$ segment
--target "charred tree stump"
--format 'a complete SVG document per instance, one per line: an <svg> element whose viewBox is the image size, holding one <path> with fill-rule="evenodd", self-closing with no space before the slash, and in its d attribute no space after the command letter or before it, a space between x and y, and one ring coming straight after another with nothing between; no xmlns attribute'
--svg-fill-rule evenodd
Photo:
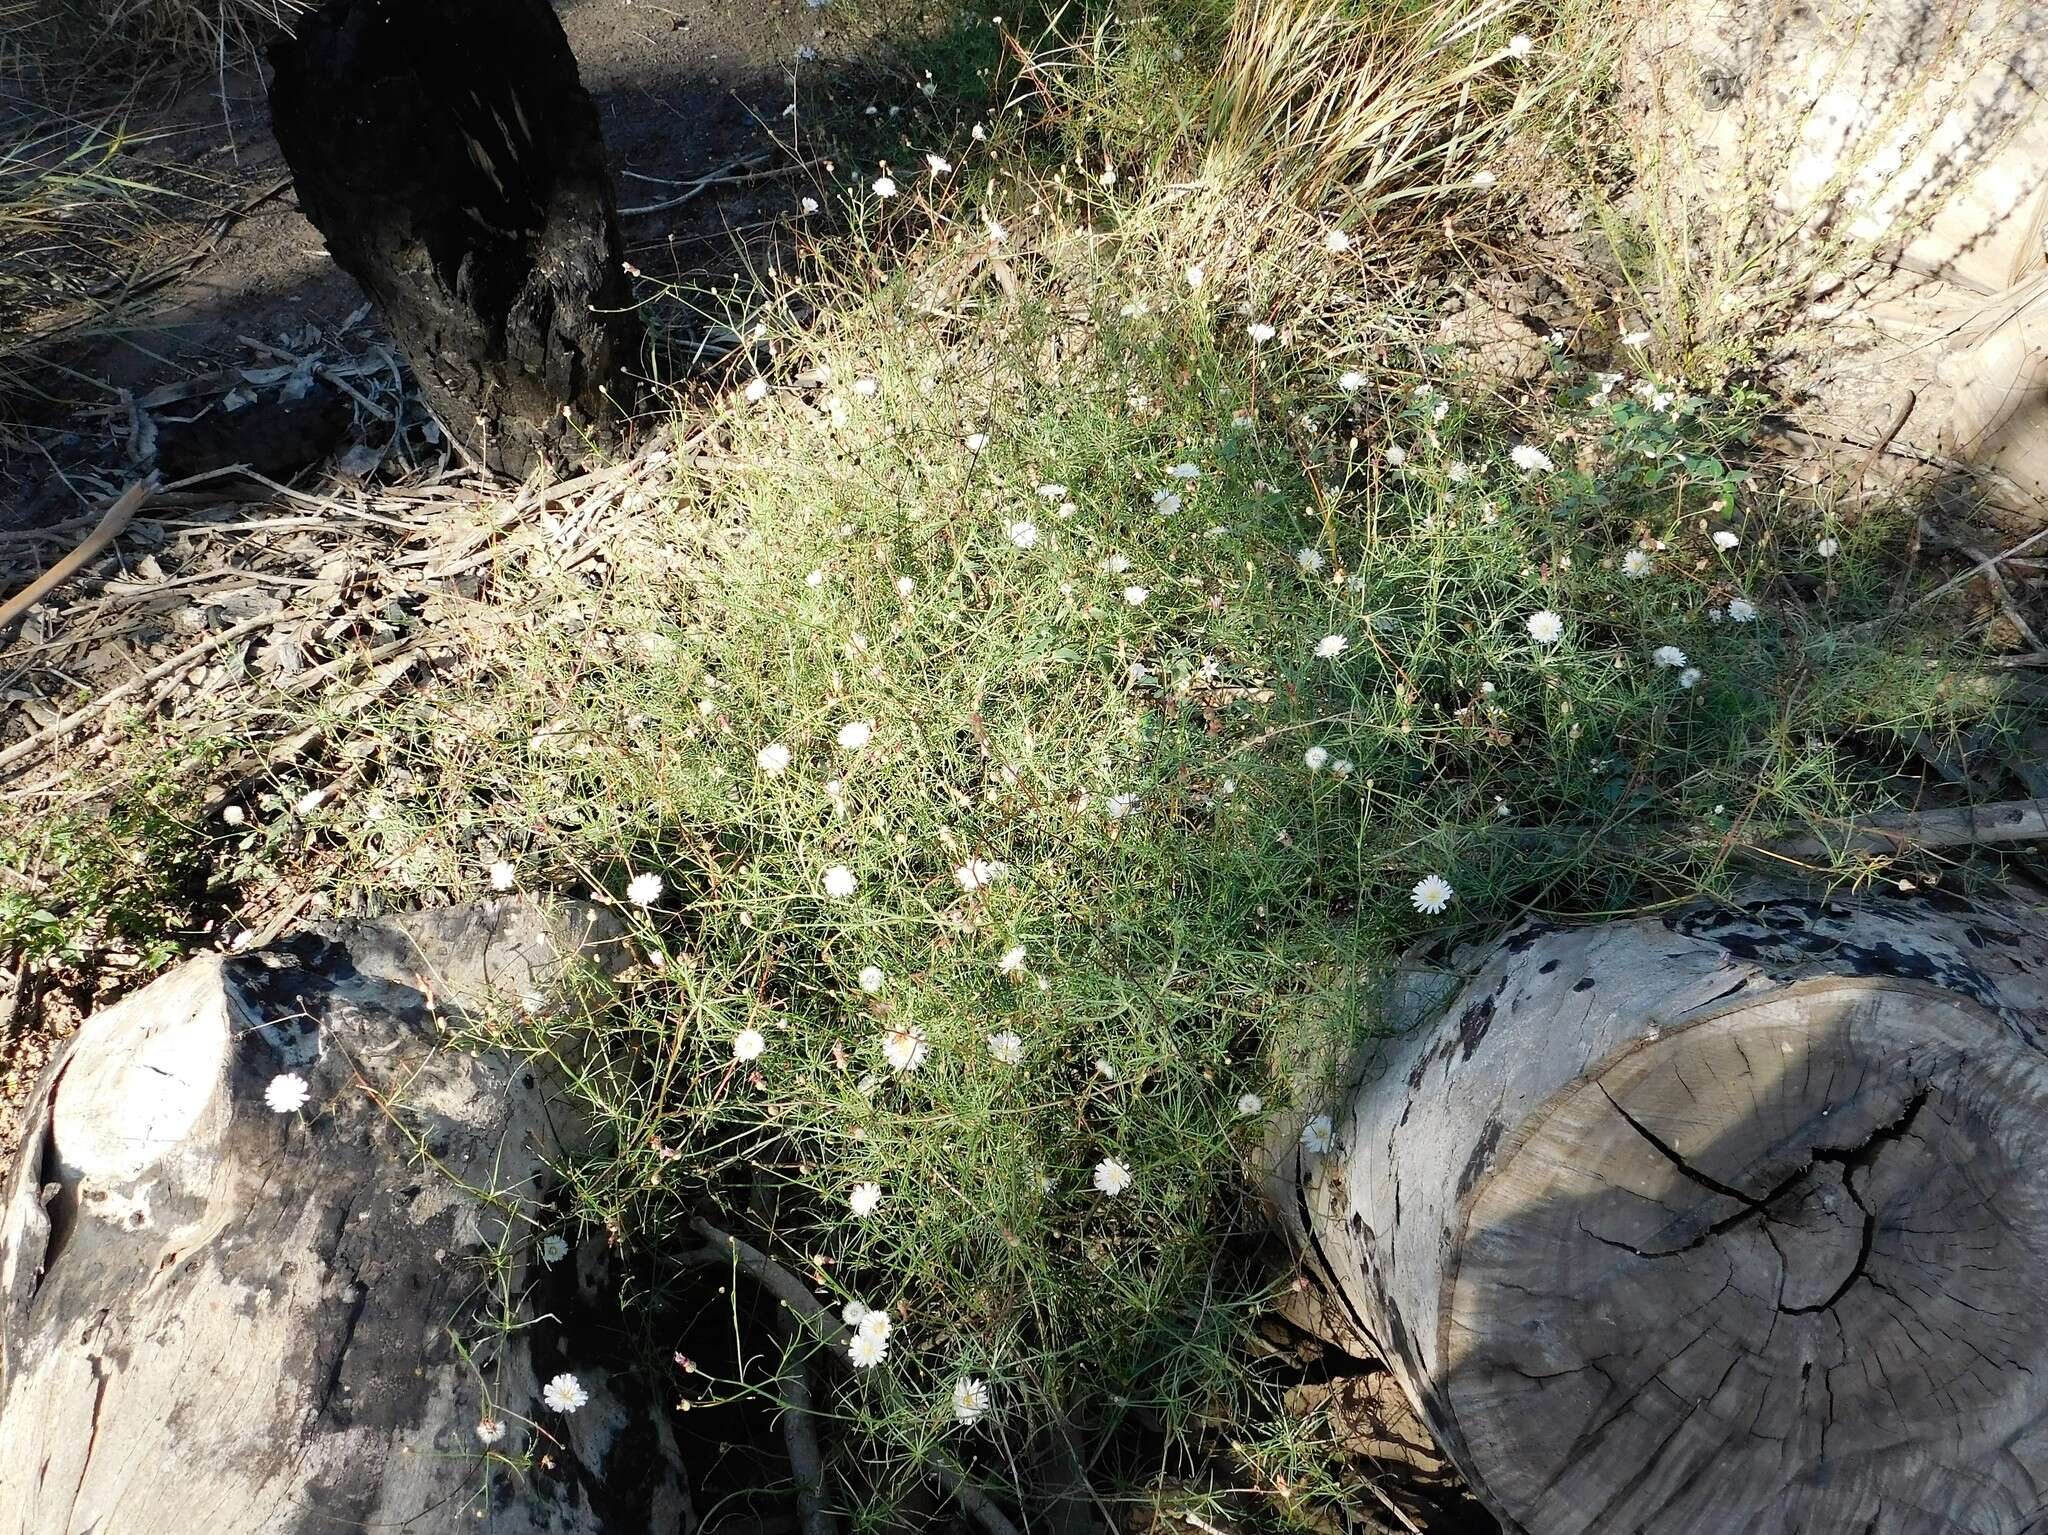
<svg viewBox="0 0 2048 1535"><path fill-rule="evenodd" d="M688 1491L659 1384L638 1374L599 1242L555 1252L549 1168L576 1135L524 1054L447 1048L447 1029L554 989L567 954L602 960L618 929L592 907L555 914L509 900L380 922L320 927L260 952L197 958L89 1020L44 1078L0 1212L0 1532L10 1535L313 1535L342 1531L487 1529L500 1535L681 1535L690 1525ZM548 1407L542 1384L566 1371L589 1396L574 1413ZM299 1108L278 1095L280 1074L306 1085Z"/></svg>
<svg viewBox="0 0 2048 1535"><path fill-rule="evenodd" d="M1497 948L1436 1022L1401 1038L1337 1114L1328 1153L1296 1152L1291 1219L1313 1267L1392 1368L1448 1455L1509 1529L1536 1535L2035 1535L2048 1528L2048 948L2040 915L1944 902L1819 901L1769 895L1742 904L1570 931L1527 926Z"/></svg>
<svg viewBox="0 0 2048 1535"><path fill-rule="evenodd" d="M292 171L300 203L338 263L365 288L411 365L441 425L492 468L523 477L546 455L572 460L621 431L635 399L632 373L644 335L626 278L615 200L594 104L583 87L565 34L548 0L330 0L271 49L273 129Z"/></svg>

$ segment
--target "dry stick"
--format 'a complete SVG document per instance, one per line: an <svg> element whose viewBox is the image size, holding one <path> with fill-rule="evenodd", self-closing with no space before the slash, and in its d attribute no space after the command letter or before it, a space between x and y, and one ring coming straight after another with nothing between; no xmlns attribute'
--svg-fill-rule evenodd
<svg viewBox="0 0 2048 1535"><path fill-rule="evenodd" d="M619 209L621 217L639 216L668 210L686 204L714 185L746 183L788 173L797 167L762 173L756 169L773 158L771 151L762 151L734 159L706 174L675 197L655 203ZM734 174L753 171L755 174Z"/></svg>
<svg viewBox="0 0 2048 1535"><path fill-rule="evenodd" d="M1978 562L2007 616L2024 639L2037 651L2044 648L2043 642L2018 607L1995 561L1976 548L1964 545L1963 551L1967 556Z"/></svg>
<svg viewBox="0 0 2048 1535"><path fill-rule="evenodd" d="M131 485L109 508L97 525L84 541L21 592L0 607L0 630L5 630L23 616L40 599L98 556L127 525L155 488L155 481L153 477Z"/></svg>
<svg viewBox="0 0 2048 1535"><path fill-rule="evenodd" d="M790 1310L815 1328L828 1345L839 1341L840 1335L851 1331L833 1318L829 1310L800 1279L767 1255L744 1241L720 1230L702 1216L692 1220L692 1229L705 1238L719 1255L732 1261L785 1304Z"/></svg>
<svg viewBox="0 0 2048 1535"><path fill-rule="evenodd" d="M1756 844L1756 850L1792 858L1814 858L1837 852L1895 853L1911 848L1930 849L2031 840L2048 836L2048 797L1863 819L1845 825L1846 839L1835 843L1815 834Z"/></svg>
<svg viewBox="0 0 2048 1535"><path fill-rule="evenodd" d="M837 1523L826 1505L823 1462L814 1426L815 1411L806 1363L796 1356L794 1337L788 1339L789 1354L779 1380L786 1399L783 1426L785 1446L791 1464L803 1535L836 1535Z"/></svg>
<svg viewBox="0 0 2048 1535"><path fill-rule="evenodd" d="M790 1311L818 1328L829 1346L851 1331L832 1316L829 1310L797 1276L755 1247L719 1229L701 1216L693 1219L690 1226L710 1244L707 1255L730 1260L781 1300ZM1014 1524L957 1468L941 1460L934 1467L939 1479L964 1510L991 1535L1020 1535Z"/></svg>
<svg viewBox="0 0 2048 1535"><path fill-rule="evenodd" d="M8 767L50 742L63 739L120 698L154 685L215 650L249 634L282 621L292 615L281 613L249 619L190 647L141 676L108 691L93 701L53 724L0 751L0 768Z"/></svg>
<svg viewBox="0 0 2048 1535"><path fill-rule="evenodd" d="M1917 404L1917 393L1908 388L1903 390L1892 415L1884 428L1858 463L1849 482L1853 490L1860 492L1864 480L1876 462L1902 429Z"/></svg>
<svg viewBox="0 0 2048 1535"><path fill-rule="evenodd" d="M1994 569L1999 564L2048 539L2048 527L2044 527L2002 552L1979 561L1968 570L1958 575L1916 600L1915 607L1928 603L1975 578L1979 573Z"/></svg>

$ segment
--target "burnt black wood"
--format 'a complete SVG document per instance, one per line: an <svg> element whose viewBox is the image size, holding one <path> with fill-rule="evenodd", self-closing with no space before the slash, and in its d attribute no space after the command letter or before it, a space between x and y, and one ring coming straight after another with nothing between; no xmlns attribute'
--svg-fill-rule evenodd
<svg viewBox="0 0 2048 1535"><path fill-rule="evenodd" d="M405 354L441 424L494 469L524 476L542 459L581 459L590 440L615 440L631 410L643 331L624 272L616 205L594 104L582 86L569 42L548 0L329 0L271 49L273 129L292 171L302 207L336 259L365 289Z"/></svg>

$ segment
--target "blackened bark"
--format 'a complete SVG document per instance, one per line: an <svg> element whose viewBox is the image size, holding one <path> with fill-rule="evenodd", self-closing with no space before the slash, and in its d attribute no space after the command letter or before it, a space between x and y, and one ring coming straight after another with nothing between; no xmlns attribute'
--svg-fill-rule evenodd
<svg viewBox="0 0 2048 1535"><path fill-rule="evenodd" d="M403 350L441 424L494 469L524 476L541 458L581 459L591 442L616 440L630 414L643 331L625 276L616 205L594 104L580 82L573 52L548 0L329 0L272 49L270 99L275 133L293 173L301 205L337 260L365 289Z"/></svg>

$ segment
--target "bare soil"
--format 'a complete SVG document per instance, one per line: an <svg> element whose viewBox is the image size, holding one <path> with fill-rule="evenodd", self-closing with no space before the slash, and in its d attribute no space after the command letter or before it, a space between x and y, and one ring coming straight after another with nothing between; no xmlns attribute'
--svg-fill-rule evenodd
<svg viewBox="0 0 2048 1535"><path fill-rule="evenodd" d="M297 208L282 155L270 134L263 72L253 60L225 73L58 100L0 113L0 130L28 134L55 118L116 118L141 146L121 161L123 173L168 191L151 201L149 224L126 241L134 264L97 285L144 290L115 313L76 324L32 351L27 379L0 411L17 428L0 447L0 531L38 527L72 518L102 499L90 476L117 472L140 457L124 401L174 382L219 375L226 393L232 369L276 364L271 346L302 356L312 341L341 339L364 300ZM885 35L923 26L922 16L843 21L837 9L796 0L675 0L557 0L584 83L598 104L622 210L629 254L658 331L671 341L665 375L699 355L692 334L716 308L715 293L815 187L806 168L806 119L883 77L873 58ZM305 462L325 455L298 451L304 428L265 412L236 421L236 457ZM356 352L376 344L374 320L357 316ZM700 178L720 171L720 182L670 208ZM287 434L276 446L262 440L273 428ZM14 316L34 336L37 316ZM334 447L315 433L307 448Z"/></svg>

